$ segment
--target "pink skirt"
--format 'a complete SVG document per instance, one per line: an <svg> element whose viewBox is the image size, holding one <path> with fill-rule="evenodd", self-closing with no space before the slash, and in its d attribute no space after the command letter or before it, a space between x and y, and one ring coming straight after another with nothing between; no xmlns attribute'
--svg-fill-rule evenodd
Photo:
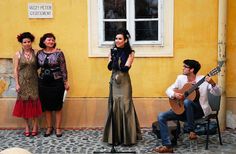
<svg viewBox="0 0 236 154"><path fill-rule="evenodd" d="M41 103L39 99L33 100L24 100L18 99L15 104L13 111L13 116L24 118L33 118L38 117L42 114L42 110Z"/></svg>

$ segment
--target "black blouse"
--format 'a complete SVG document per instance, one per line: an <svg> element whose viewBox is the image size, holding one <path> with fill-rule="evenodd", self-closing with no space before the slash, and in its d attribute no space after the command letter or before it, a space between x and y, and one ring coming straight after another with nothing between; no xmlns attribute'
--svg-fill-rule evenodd
<svg viewBox="0 0 236 154"><path fill-rule="evenodd" d="M111 61L108 65L108 69L111 70L118 70L124 72L128 72L130 68L131 67L125 66L125 64L129 56L129 52L128 54L124 49L120 48L114 48L112 49L111 50Z"/></svg>
<svg viewBox="0 0 236 154"><path fill-rule="evenodd" d="M64 55L62 51L58 51L51 53L47 53L42 50L39 50L37 54L37 58L38 68L42 68L41 69L39 76L41 78L43 78L45 74L48 75L46 74L52 75L52 76L56 81L56 79L60 79L62 78L64 82L67 81L68 76L67 73L66 63Z"/></svg>

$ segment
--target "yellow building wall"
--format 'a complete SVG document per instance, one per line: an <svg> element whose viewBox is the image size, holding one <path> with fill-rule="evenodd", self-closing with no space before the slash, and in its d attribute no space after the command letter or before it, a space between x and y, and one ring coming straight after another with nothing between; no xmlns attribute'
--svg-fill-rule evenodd
<svg viewBox="0 0 236 154"><path fill-rule="evenodd" d="M87 98L96 98L108 96L110 73L107 69L107 58L88 58L88 19L87 0L6 0L0 0L0 7L1 12L0 19L0 38L1 42L0 51L0 58L11 58L18 49L20 49L20 45L16 39L16 35L22 32L29 31L33 33L36 37L35 43L33 44L34 48L39 48L38 43L40 38L44 33L53 32L57 39L57 47L64 51L66 58L69 75L69 80L71 87L68 96L75 104L77 97L80 102ZM152 121L156 119L156 115L164 108L168 106L155 98L166 98L165 91L168 86L175 80L177 74L182 74L182 61L187 58L196 59L202 64L202 68L199 73L206 74L217 65L218 2L217 0L174 0L174 56L169 58L136 58L130 72L133 89L133 96L137 98L151 98L152 100L136 101L144 104L135 103L137 111L140 116L142 126L147 126ZM236 34L236 22L235 18L236 14L236 0L228 0L228 6L227 45L227 68L226 93L227 97L232 97L231 102L235 102L236 92L236 84L234 77L236 74L235 64ZM29 2L52 2L53 6L53 19L29 19L27 7ZM101 126L104 118L99 118L102 120L96 122ZM157 108L158 102L163 107ZM98 111L105 112L106 108ZM90 111L96 112L93 107ZM156 107L155 112L151 107ZM106 99L101 102L107 103ZM217 81L217 76L213 78ZM99 104L95 105L98 109ZM84 112L83 116L87 116ZM104 113L103 115L99 117L104 117ZM141 110L144 109L145 113ZM151 104L155 105L149 106Z"/></svg>
<svg viewBox="0 0 236 154"><path fill-rule="evenodd" d="M235 81L236 71L235 67L236 65L236 59L235 61L236 55L236 22L235 18L236 14L236 1L232 0L228 0L228 13L227 32L227 60L226 58L227 64L227 68L226 72L227 74L226 83L227 97L236 97L236 79ZM234 108L235 110L236 110L236 108ZM236 111L234 112L236 113Z"/></svg>
<svg viewBox="0 0 236 154"><path fill-rule="evenodd" d="M236 62L235 60L236 56L236 31L235 26L236 28L236 22L235 18L236 14L236 1L234 0L228 0L228 10L227 15L228 13L227 32L227 53L226 51L227 58L226 60L227 64L226 75L227 73L226 80L226 94L228 98L227 101L227 105L226 107L229 115L231 115L235 116L236 114L236 83L235 79L236 73L236 68L235 70ZM227 123L231 124L233 123L234 125L232 126L236 127L235 125L235 121L230 121Z"/></svg>

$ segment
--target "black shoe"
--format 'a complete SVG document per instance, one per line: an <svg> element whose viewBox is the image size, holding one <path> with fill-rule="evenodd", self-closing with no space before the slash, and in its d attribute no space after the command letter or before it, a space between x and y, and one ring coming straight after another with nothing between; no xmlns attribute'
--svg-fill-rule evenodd
<svg viewBox="0 0 236 154"><path fill-rule="evenodd" d="M62 137L62 134L56 134L56 137Z"/></svg>
<svg viewBox="0 0 236 154"><path fill-rule="evenodd" d="M50 130L48 134L46 130L46 133L44 135L44 137L46 137L50 136L53 132L53 127L48 127L47 130Z"/></svg>
<svg viewBox="0 0 236 154"><path fill-rule="evenodd" d="M57 130L60 130L60 128L56 128L56 132L55 133L57 137L62 137L62 133L57 133Z"/></svg>

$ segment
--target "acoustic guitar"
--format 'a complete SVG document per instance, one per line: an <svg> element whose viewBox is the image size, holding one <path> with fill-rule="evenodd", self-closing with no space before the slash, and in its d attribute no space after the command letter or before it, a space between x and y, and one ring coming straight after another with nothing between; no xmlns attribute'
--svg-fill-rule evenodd
<svg viewBox="0 0 236 154"><path fill-rule="evenodd" d="M190 83L186 83L183 87L184 88L178 89L174 89L174 92L177 92L183 94L184 98L181 100L169 98L169 102L171 107L173 111L174 112L179 115L183 113L184 111L184 102L183 102L185 98L187 98L192 101L194 101L198 96L199 98L198 88L205 80L206 76L210 76L209 77L213 76L217 74L221 71L221 68L223 64L223 62L220 62L218 66L210 71L208 74L201 79L195 84Z"/></svg>

